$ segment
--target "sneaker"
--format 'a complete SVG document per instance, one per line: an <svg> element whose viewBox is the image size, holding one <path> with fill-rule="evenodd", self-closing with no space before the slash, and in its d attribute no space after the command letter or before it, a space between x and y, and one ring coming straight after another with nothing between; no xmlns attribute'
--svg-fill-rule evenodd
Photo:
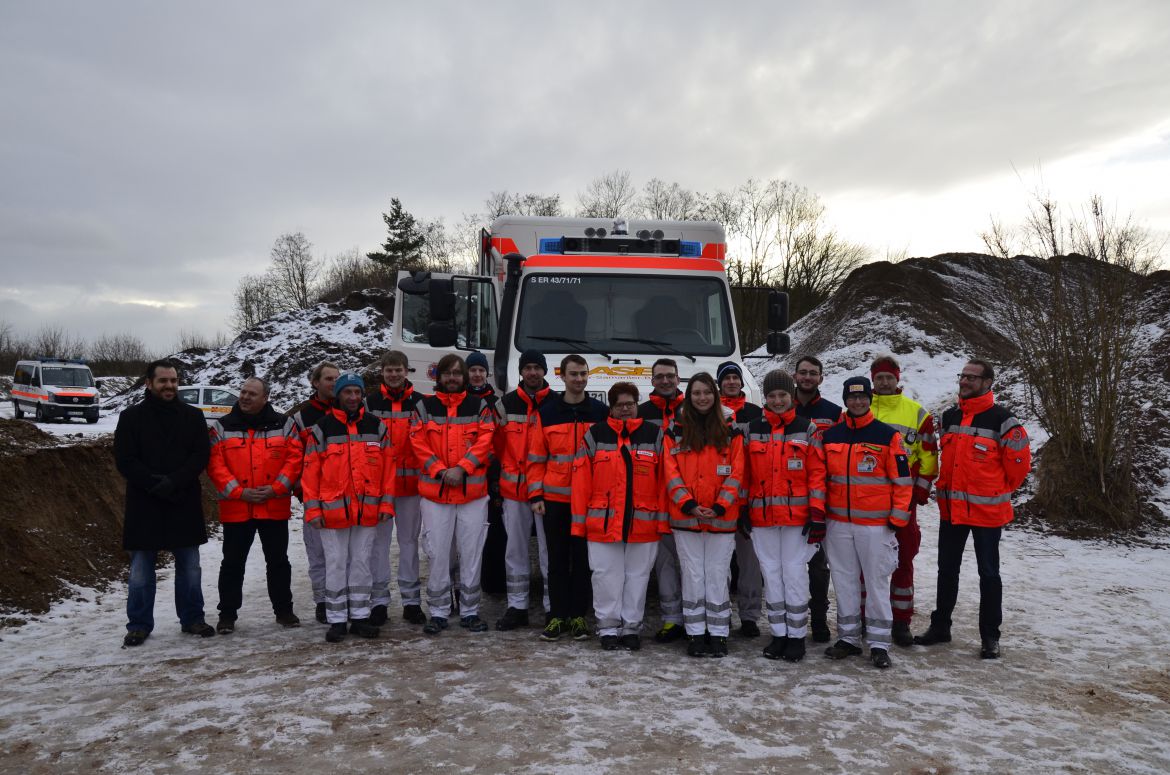
<svg viewBox="0 0 1170 775"><path fill-rule="evenodd" d="M904 648L912 646L914 641L908 622L895 621L892 628L891 635L893 643Z"/></svg>
<svg viewBox="0 0 1170 775"><path fill-rule="evenodd" d="M467 629L471 632L479 633L488 631L489 627L487 623L475 614L461 617L460 622L460 626Z"/></svg>
<svg viewBox="0 0 1170 775"><path fill-rule="evenodd" d="M786 661L795 663L800 661L804 658L806 651L805 638L789 637L786 644L782 657Z"/></svg>
<svg viewBox="0 0 1170 775"><path fill-rule="evenodd" d="M942 643L947 643L951 641L951 636L950 631L939 628L932 624L924 634L913 637L913 644L918 645L929 646Z"/></svg>
<svg viewBox="0 0 1170 775"><path fill-rule="evenodd" d="M589 639L592 635L588 628L586 621L584 617L574 617L569 622L569 626L571 635L574 640L584 640Z"/></svg>
<svg viewBox="0 0 1170 775"><path fill-rule="evenodd" d="M422 633L430 635L435 635L448 628L448 618L433 616L428 623L423 626Z"/></svg>
<svg viewBox="0 0 1170 775"><path fill-rule="evenodd" d="M737 630L737 634L742 637L749 638L755 638L760 636L760 630L756 622L751 620L746 620L741 623L741 627Z"/></svg>
<svg viewBox="0 0 1170 775"><path fill-rule="evenodd" d="M600 646L602 650L613 651L619 647L619 637L615 635L602 635L600 638Z"/></svg>
<svg viewBox="0 0 1170 775"><path fill-rule="evenodd" d="M708 654L705 635L695 635L693 636L687 636L688 645L687 646L687 655L693 657L704 657Z"/></svg>
<svg viewBox="0 0 1170 775"><path fill-rule="evenodd" d="M826 643L830 641L831 637L831 633L826 620L824 617L814 617L811 626L812 640L817 643Z"/></svg>
<svg viewBox="0 0 1170 775"><path fill-rule="evenodd" d="M372 624L370 619L363 619L353 620L350 624L350 632L364 638L372 639L380 637L380 628Z"/></svg>
<svg viewBox="0 0 1170 775"><path fill-rule="evenodd" d="M182 626L181 631L184 633L197 635L205 638L216 636L216 630L209 625L204 621L200 621L191 624Z"/></svg>
<svg viewBox="0 0 1170 775"><path fill-rule="evenodd" d="M862 654L862 649L858 646L849 643L843 640L838 640L834 645L825 650L825 656L831 659L843 659L852 656L858 656Z"/></svg>
<svg viewBox="0 0 1170 775"><path fill-rule="evenodd" d="M870 659L875 668L884 669L891 667L891 661L889 656L887 650L879 648L871 648Z"/></svg>
<svg viewBox="0 0 1170 775"><path fill-rule="evenodd" d="M685 628L680 624L672 622L666 622L659 631L655 634L655 641L661 643L670 643L679 640L685 635Z"/></svg>
<svg viewBox="0 0 1170 775"><path fill-rule="evenodd" d="M334 643L342 642L346 637L348 630L346 623L341 622L332 624L326 633L325 638L327 642Z"/></svg>
<svg viewBox="0 0 1170 775"><path fill-rule="evenodd" d="M985 660L1000 659L1000 649L998 640L984 640L981 644L980 658Z"/></svg>
<svg viewBox="0 0 1170 775"><path fill-rule="evenodd" d="M528 611L510 607L508 607L495 625L496 629L500 631L509 631L522 626L526 627L529 623L528 616Z"/></svg>
<svg viewBox="0 0 1170 775"><path fill-rule="evenodd" d="M722 658L728 655L728 651L727 638L723 636L711 636L708 643L709 655L714 658Z"/></svg>
<svg viewBox="0 0 1170 775"><path fill-rule="evenodd" d="M149 636L148 632L140 630L131 630L126 633L123 640L123 647L134 647L142 645Z"/></svg>
<svg viewBox="0 0 1170 775"><path fill-rule="evenodd" d="M625 649L631 651L639 651L641 647L641 639L639 635L635 634L627 634L621 637L621 646Z"/></svg>
<svg viewBox="0 0 1170 775"><path fill-rule="evenodd" d="M315 604L315 619L320 623L327 624L326 605L323 601Z"/></svg>
<svg viewBox="0 0 1170 775"><path fill-rule="evenodd" d="M283 627L290 628L299 627L301 623L300 619L291 611L275 614L275 621Z"/></svg>
<svg viewBox="0 0 1170 775"><path fill-rule="evenodd" d="M221 635L225 635L233 633L235 628L235 619L220 617L215 628L217 633Z"/></svg>
<svg viewBox="0 0 1170 775"><path fill-rule="evenodd" d="M567 628L567 623L562 618L554 617L549 620L547 625L540 635L540 640L551 642L558 640Z"/></svg>
<svg viewBox="0 0 1170 775"><path fill-rule="evenodd" d="M402 617L405 622L417 625L424 625L427 621L427 617L423 612L420 605L416 604L404 605Z"/></svg>
<svg viewBox="0 0 1170 775"><path fill-rule="evenodd" d="M369 623L373 626L380 627L386 624L389 618L386 605L376 605L372 607L369 619Z"/></svg>
<svg viewBox="0 0 1170 775"><path fill-rule="evenodd" d="M773 636L771 643L763 649L763 654L766 658L775 660L783 658L788 638L784 636Z"/></svg>

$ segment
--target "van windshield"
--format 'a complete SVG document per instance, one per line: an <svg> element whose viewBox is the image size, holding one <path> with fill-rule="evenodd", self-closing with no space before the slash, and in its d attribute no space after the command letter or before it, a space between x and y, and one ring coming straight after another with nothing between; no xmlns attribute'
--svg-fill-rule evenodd
<svg viewBox="0 0 1170 775"><path fill-rule="evenodd" d="M674 349L695 356L729 356L735 349L731 312L725 284L712 277L672 277L659 275L535 274L526 277L520 293L515 345L518 350L531 349L560 352L572 350L655 354ZM554 343L556 339L571 340L562 347Z"/></svg>
<svg viewBox="0 0 1170 775"><path fill-rule="evenodd" d="M93 387L94 383L91 372L85 368L57 367L42 367L42 384L47 386L68 387Z"/></svg>

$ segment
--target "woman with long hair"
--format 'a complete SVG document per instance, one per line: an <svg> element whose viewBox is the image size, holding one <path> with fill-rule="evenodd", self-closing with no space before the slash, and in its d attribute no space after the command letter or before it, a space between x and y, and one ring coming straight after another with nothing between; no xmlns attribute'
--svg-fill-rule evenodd
<svg viewBox="0 0 1170 775"><path fill-rule="evenodd" d="M688 656L726 656L730 621L730 561L735 544L740 488L743 477L743 448L740 431L727 423L719 397L718 385L711 375L701 371L690 379L678 414L665 437L665 459L670 527L674 534L681 567L684 624L688 639Z"/></svg>

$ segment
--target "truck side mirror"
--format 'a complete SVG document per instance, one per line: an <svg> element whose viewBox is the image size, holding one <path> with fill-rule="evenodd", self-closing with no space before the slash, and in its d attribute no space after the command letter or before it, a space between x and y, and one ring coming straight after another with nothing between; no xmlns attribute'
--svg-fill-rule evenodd
<svg viewBox="0 0 1170 775"><path fill-rule="evenodd" d="M430 276L430 272L415 272L410 275L399 280L397 287L402 293L413 295L421 295L429 293Z"/></svg>
<svg viewBox="0 0 1170 775"><path fill-rule="evenodd" d="M788 328L789 314L789 298L787 293L783 291L771 290L768 297L768 330L773 331L783 331Z"/></svg>
<svg viewBox="0 0 1170 775"><path fill-rule="evenodd" d="M790 336L786 333L773 331L768 334L766 345L767 345L767 352L771 355L782 355L790 353Z"/></svg>
<svg viewBox="0 0 1170 775"><path fill-rule="evenodd" d="M431 321L454 321L456 314L456 299L453 280L445 278L433 278L429 281L430 313ZM445 346L437 344L432 340L431 345L436 346Z"/></svg>
<svg viewBox="0 0 1170 775"><path fill-rule="evenodd" d="M457 334L453 324L449 321L437 321L429 324L427 328L427 341L430 347L442 348L453 347L457 344Z"/></svg>

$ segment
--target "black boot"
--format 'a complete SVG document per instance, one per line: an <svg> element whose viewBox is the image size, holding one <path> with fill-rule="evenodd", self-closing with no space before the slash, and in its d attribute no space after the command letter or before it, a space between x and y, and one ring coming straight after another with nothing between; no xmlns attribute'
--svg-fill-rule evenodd
<svg viewBox="0 0 1170 775"><path fill-rule="evenodd" d="M423 612L420 605L414 604L404 606L402 616L403 620L411 624L420 625L424 625L428 622L426 616Z"/></svg>
<svg viewBox="0 0 1170 775"><path fill-rule="evenodd" d="M344 623L333 623L330 627L325 636L326 641L332 643L338 643L343 641L347 634L347 625Z"/></svg>
<svg viewBox="0 0 1170 775"><path fill-rule="evenodd" d="M837 660L846 658L852 656L858 656L862 654L861 648L843 640L839 640L832 646L831 646L824 652L826 657Z"/></svg>
<svg viewBox="0 0 1170 775"><path fill-rule="evenodd" d="M931 623L927 631L921 635L913 636L913 643L917 645L928 646L944 643L949 643L951 640L951 635L949 630L944 630Z"/></svg>
<svg viewBox="0 0 1170 775"><path fill-rule="evenodd" d="M326 609L326 605L323 601L315 604L315 617L318 622L323 624L327 623Z"/></svg>
<svg viewBox="0 0 1170 775"><path fill-rule="evenodd" d="M904 648L910 647L914 642L908 622L894 621L891 634L893 643Z"/></svg>
<svg viewBox="0 0 1170 775"><path fill-rule="evenodd" d="M377 605L372 607L369 619L369 624L375 627L380 627L386 624L388 620L388 615L387 606L383 605Z"/></svg>
<svg viewBox="0 0 1170 775"><path fill-rule="evenodd" d="M511 607L508 607L495 625L496 629L500 631L509 631L522 626L527 627L529 623L528 614L528 610L522 610Z"/></svg>
<svg viewBox="0 0 1170 775"><path fill-rule="evenodd" d="M831 633L824 615L818 616L812 616L811 628L812 638L814 642L821 643L826 643L830 641L831 637Z"/></svg>
<svg viewBox="0 0 1170 775"><path fill-rule="evenodd" d="M760 630L756 622L751 620L742 620L738 633L741 637L750 638L760 637Z"/></svg>
<svg viewBox="0 0 1170 775"><path fill-rule="evenodd" d="M995 659L999 659L1000 655L999 640L983 640L981 646L980 658L986 660Z"/></svg>
<svg viewBox="0 0 1170 775"><path fill-rule="evenodd" d="M350 632L364 638L377 638L380 634L379 628L371 623L370 619L359 619L351 621L350 628Z"/></svg>
<svg viewBox="0 0 1170 775"><path fill-rule="evenodd" d="M763 649L763 654L766 658L775 660L783 658L787 643L787 637L781 636L773 636L771 643Z"/></svg>
<svg viewBox="0 0 1170 775"><path fill-rule="evenodd" d="M879 648L871 648L870 658L873 665L881 670L890 667L891 663L887 650Z"/></svg>
<svg viewBox="0 0 1170 775"><path fill-rule="evenodd" d="M805 638L788 637L783 656L784 660L790 662L799 662L804 658L806 651Z"/></svg>
<svg viewBox="0 0 1170 775"><path fill-rule="evenodd" d="M722 658L728 655L728 649L727 638L723 636L710 636L708 645L709 655L714 658Z"/></svg>
<svg viewBox="0 0 1170 775"><path fill-rule="evenodd" d="M687 636L688 641L687 652L688 656L695 657L704 657L707 653L706 638L702 635Z"/></svg>

